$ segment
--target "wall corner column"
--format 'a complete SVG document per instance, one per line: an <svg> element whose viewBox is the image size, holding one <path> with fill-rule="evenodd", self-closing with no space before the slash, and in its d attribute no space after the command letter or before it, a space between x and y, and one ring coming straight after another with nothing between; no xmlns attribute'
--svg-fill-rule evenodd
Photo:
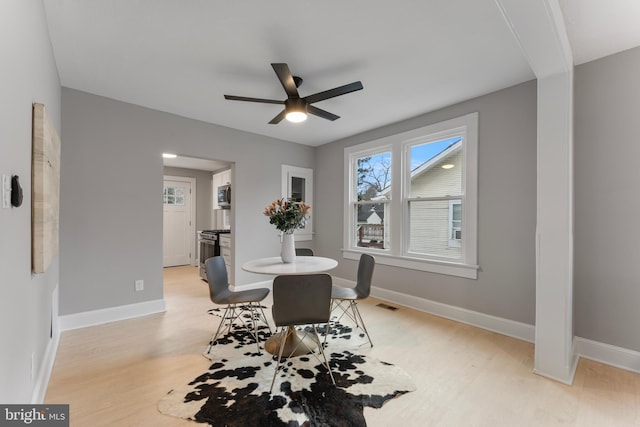
<svg viewBox="0 0 640 427"><path fill-rule="evenodd" d="M537 213L535 242L536 246L536 316L534 373L568 384L572 383L577 361L573 348L573 125L573 58L565 27L559 0L522 1L518 0L494 0L508 27L511 31L523 54L537 78L538 86L537 99L538 103L537 114L538 135L537 146Z"/></svg>
<svg viewBox="0 0 640 427"><path fill-rule="evenodd" d="M573 70L538 79L537 201L536 250L536 308L535 361L534 372L567 384L572 384L577 362L573 349L573 138Z"/></svg>

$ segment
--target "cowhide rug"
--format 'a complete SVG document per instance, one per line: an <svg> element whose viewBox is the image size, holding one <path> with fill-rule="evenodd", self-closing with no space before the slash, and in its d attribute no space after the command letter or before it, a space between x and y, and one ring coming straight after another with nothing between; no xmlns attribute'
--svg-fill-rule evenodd
<svg viewBox="0 0 640 427"><path fill-rule="evenodd" d="M269 391L275 367L273 356L263 350L259 354L254 341L244 329L234 328L232 332L217 340L210 353L204 355L212 360L209 370L182 387L171 390L159 403L159 410L165 414L208 424L212 426L246 427L253 426L367 426L362 410L365 406L379 408L388 400L414 390L415 386L407 373L395 366L358 353L358 348L366 342L364 335L348 326L332 323L325 351L329 358L336 383L334 387L325 368L313 355L297 357L287 360L276 378L272 395ZM262 326L259 333L263 338L269 336L267 328Z"/></svg>

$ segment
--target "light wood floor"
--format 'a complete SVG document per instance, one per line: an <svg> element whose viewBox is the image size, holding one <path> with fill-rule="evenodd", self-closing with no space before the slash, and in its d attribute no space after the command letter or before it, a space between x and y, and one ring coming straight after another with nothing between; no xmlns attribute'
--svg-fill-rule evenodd
<svg viewBox="0 0 640 427"><path fill-rule="evenodd" d="M573 386L563 385L532 373L534 348L532 344L405 308L393 311L375 306L379 301L371 298L359 304L375 345L372 349L362 350L379 359L398 365L411 374L417 385L416 391L390 401L381 409L366 409L365 413L369 427L478 426L496 427L553 426L640 426L640 376L587 360L580 360ZM70 403L71 426L196 426L200 424L160 414L156 408L158 400L173 387L185 384L207 369L208 361L201 355L219 318L205 314L210 305L206 283L200 280L194 266L164 269L166 313L92 327L63 333L46 397L46 403Z"/></svg>

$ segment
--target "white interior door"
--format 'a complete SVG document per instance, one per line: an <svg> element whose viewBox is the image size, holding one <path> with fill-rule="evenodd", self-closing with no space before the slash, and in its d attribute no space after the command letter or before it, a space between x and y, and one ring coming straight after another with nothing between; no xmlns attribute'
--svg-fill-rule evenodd
<svg viewBox="0 0 640 427"><path fill-rule="evenodd" d="M163 266L166 267L192 264L195 234L194 227L195 221L193 217L195 209L192 205L193 196L192 189L196 187L194 178L169 177L165 176L163 194Z"/></svg>

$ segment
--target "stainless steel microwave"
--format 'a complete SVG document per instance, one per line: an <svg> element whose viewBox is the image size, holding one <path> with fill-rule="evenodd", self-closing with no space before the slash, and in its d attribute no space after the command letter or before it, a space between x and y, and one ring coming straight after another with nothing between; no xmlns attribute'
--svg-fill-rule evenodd
<svg viewBox="0 0 640 427"><path fill-rule="evenodd" d="M223 209L231 209L231 186L229 185L218 186L217 192L217 196L218 206Z"/></svg>

